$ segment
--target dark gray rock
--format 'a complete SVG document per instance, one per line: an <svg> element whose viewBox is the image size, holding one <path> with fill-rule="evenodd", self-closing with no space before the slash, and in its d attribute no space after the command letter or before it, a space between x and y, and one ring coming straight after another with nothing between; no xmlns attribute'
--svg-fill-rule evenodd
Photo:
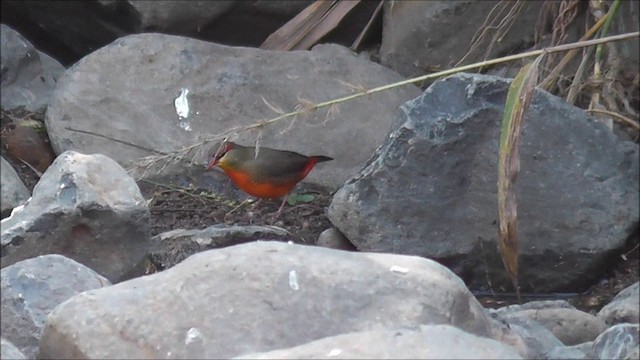
<svg viewBox="0 0 640 360"><path fill-rule="evenodd" d="M1 211L3 215L7 212L9 212L17 206L24 205L30 196L30 192L11 165L2 156L0 159L0 203Z"/></svg>
<svg viewBox="0 0 640 360"><path fill-rule="evenodd" d="M439 68L444 69L453 67L472 46L471 40L491 13L497 14L500 10L494 10L499 1L475 1L406 1L386 2L384 9L384 20L382 40L380 51L381 62L405 76L410 77L425 74L428 69ZM492 58L531 43L534 36L542 2L532 2L501 2L506 7L520 8L513 26L490 48L489 42L499 30L492 28L464 64Z"/></svg>
<svg viewBox="0 0 640 360"><path fill-rule="evenodd" d="M490 337L494 325L484 314L482 307L453 273L435 262L424 258L386 254L369 254L341 251L312 246L260 241L197 253L166 271L120 283L110 287L82 293L59 306L50 314L40 344L40 358L225 358L292 347L331 336L352 332L413 327L426 324L440 324L451 325L472 334Z"/></svg>
<svg viewBox="0 0 640 360"><path fill-rule="evenodd" d="M335 194L328 213L330 220L359 250L411 254L439 259L460 274L470 287L476 289L488 288L487 277L496 289L513 289L497 252L497 173L499 132L509 81L491 76L459 74L435 82L424 94L401 107L386 141L359 173L351 179ZM581 289L591 283L609 259L622 246L637 222L639 214L638 145L619 141L611 132L584 112L543 91L537 91L523 125L520 149L520 171L517 184L520 277L523 290L547 291Z"/></svg>
<svg viewBox="0 0 640 360"><path fill-rule="evenodd" d="M640 283L636 281L636 283L626 288L616 295L614 299L600 310L597 316L608 324L613 325L620 323L639 323L640 313L639 307L640 289Z"/></svg>
<svg viewBox="0 0 640 360"><path fill-rule="evenodd" d="M39 340L48 314L61 303L81 292L110 285L109 281L92 270L75 261L60 255L46 255L18 262L2 269L0 273L1 301L1 308L2 312L1 325L2 336L12 341L27 358L35 358L37 353ZM14 358L2 356L2 359Z"/></svg>
<svg viewBox="0 0 640 360"><path fill-rule="evenodd" d="M34 189L32 198L23 208L1 222L2 229L0 237L2 248L1 267L5 267L18 261L45 254L56 253L64 255L90 267L115 283L138 264L148 251L150 238L148 225L149 211L136 183L116 162L101 154L85 155L70 151L60 155L46 171Z"/></svg>
<svg viewBox="0 0 640 360"><path fill-rule="evenodd" d="M27 40L17 32L4 24L0 24L0 51L2 72L1 93L1 107L6 110L22 107L30 111L39 111L45 109L56 84L57 79L64 71L64 67L59 63L47 55L40 52Z"/></svg>
<svg viewBox="0 0 640 360"><path fill-rule="evenodd" d="M279 109L286 112L303 103L324 101L351 94L360 87L369 88L402 80L397 74L377 64L361 59L338 45L326 47L321 51L300 51L284 52L225 46L182 37L157 34L141 34L124 37L84 58L65 73L55 92L45 120L54 151L76 150L85 153L102 153L131 168L133 177L156 175L156 171L168 174L202 171L212 144L194 148L181 162L161 161L142 167L143 158L158 154L153 151L170 152L200 142L203 138L218 135L231 128L237 129L260 120L278 116ZM317 167L308 176L309 181L336 188L359 169L387 134L394 109L405 101L419 94L418 88L411 85L341 104L332 109L323 109L266 126L258 131L243 131L236 137L229 133L230 139L246 145L261 137L260 145L304 153L332 156L335 160ZM174 100L180 96L182 88L189 91L186 95L189 111L183 118L179 118ZM80 129L102 135L98 136L71 131L66 128ZM107 138L130 142L133 147Z"/></svg>
<svg viewBox="0 0 640 360"><path fill-rule="evenodd" d="M98 0L101 4L114 9L118 8L122 9L126 8L131 12L131 16L136 18L136 27L139 32L167 32L194 33L209 23L214 21L221 15L228 11L234 5L234 1L190 1L186 7L184 1L179 1L165 0L160 2L154 1L125 1L126 5L122 1L110 0Z"/></svg>
<svg viewBox="0 0 640 360"><path fill-rule="evenodd" d="M210 249L225 247L258 240L277 240L284 241L292 239L292 235L284 229L274 226L245 226L217 224L201 230L195 230L177 229L159 234L153 237L150 254L150 259L158 268L163 269L171 267L192 255Z"/></svg>
<svg viewBox="0 0 640 360"><path fill-rule="evenodd" d="M326 338L288 349L277 350L264 353L255 353L241 356L234 359L319 359L323 358L340 359L523 359L520 355L511 348L494 340L467 333L454 327L446 325L422 326L415 329L380 330L350 333Z"/></svg>

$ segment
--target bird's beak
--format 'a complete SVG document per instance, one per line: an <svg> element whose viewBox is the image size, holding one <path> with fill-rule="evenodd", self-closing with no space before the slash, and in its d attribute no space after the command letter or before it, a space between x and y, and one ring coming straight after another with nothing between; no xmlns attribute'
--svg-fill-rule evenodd
<svg viewBox="0 0 640 360"><path fill-rule="evenodd" d="M219 163L219 159L215 156L214 157L213 156L209 162L208 162L207 166L207 170L211 170L213 168Z"/></svg>

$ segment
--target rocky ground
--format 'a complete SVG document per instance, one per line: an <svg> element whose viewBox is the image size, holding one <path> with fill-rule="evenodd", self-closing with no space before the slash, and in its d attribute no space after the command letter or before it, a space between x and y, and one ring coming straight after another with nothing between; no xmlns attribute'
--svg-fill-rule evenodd
<svg viewBox="0 0 640 360"><path fill-rule="evenodd" d="M301 202L287 205L279 218L275 219L271 216L279 208L280 202L264 200L257 204L249 201L241 201L231 183L223 184L226 190L215 194L209 189L160 183L142 180L139 184L142 193L149 202L152 223L151 227L153 235L175 229L201 229L219 223L243 225L274 225L284 228L292 234L294 241L303 244L315 244L320 233L331 226L326 216L326 210L331 200L331 196L311 188L299 186L296 193L310 195ZM566 299L580 310L595 313L606 304L621 290L638 281L640 268L639 249L640 237L637 232L621 255L612 262L609 269L596 284L581 294L531 294L524 297L523 301L547 299ZM2 112L1 122L3 144L1 153L13 166L27 187L32 191L40 176L35 171L8 152L5 144L16 120L34 120L41 123L44 114L20 111ZM485 307L496 308L514 303L515 299L512 295L490 294L477 294L478 298ZM39 131L44 144L49 144L45 132Z"/></svg>

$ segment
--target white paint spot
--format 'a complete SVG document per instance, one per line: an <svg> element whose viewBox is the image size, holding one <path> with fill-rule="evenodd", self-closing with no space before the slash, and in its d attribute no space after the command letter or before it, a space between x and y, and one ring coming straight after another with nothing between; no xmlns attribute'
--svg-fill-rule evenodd
<svg viewBox="0 0 640 360"><path fill-rule="evenodd" d="M342 351L341 349L334 348L326 355L329 357L334 357L339 355L343 352Z"/></svg>
<svg viewBox="0 0 640 360"><path fill-rule="evenodd" d="M187 333L185 339L185 344L187 344L187 345L193 342L197 339L199 338L201 339L202 338L202 334L197 328L193 327L194 328L190 328Z"/></svg>
<svg viewBox="0 0 640 360"><path fill-rule="evenodd" d="M404 274L408 273L409 269L407 268L402 267L394 265L394 266L391 267L390 270L392 272Z"/></svg>
<svg viewBox="0 0 640 360"><path fill-rule="evenodd" d="M296 271L295 270L291 270L289 273L289 284L290 288L296 291L300 289L299 288Z"/></svg>
<svg viewBox="0 0 640 360"><path fill-rule="evenodd" d="M179 96L175 99L174 104L178 117L182 119L187 118L188 118L189 114L189 105L187 97L189 90L185 88L181 88L181 92Z"/></svg>

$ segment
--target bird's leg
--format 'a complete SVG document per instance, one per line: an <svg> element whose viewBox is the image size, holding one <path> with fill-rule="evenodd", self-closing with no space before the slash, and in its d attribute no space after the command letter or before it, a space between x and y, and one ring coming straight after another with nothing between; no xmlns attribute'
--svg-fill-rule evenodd
<svg viewBox="0 0 640 360"><path fill-rule="evenodd" d="M262 201L261 197L260 199L259 197L254 203L253 201L252 208L254 208L255 209Z"/></svg>
<svg viewBox="0 0 640 360"><path fill-rule="evenodd" d="M287 201L289 194L285 195L287 196L284 196L283 200L279 208L273 215L273 219L277 219L281 214L284 208L285 204Z"/></svg>

